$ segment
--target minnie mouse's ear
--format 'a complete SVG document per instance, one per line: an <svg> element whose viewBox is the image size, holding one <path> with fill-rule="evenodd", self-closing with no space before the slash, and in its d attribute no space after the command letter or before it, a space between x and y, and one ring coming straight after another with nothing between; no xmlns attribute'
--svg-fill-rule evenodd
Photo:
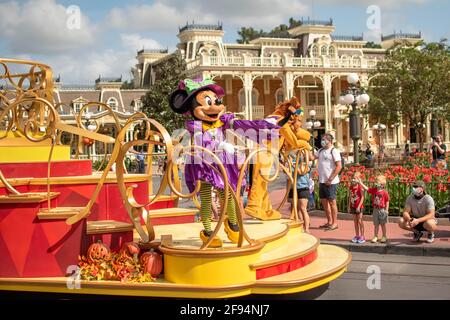
<svg viewBox="0 0 450 320"><path fill-rule="evenodd" d="M178 89L171 94L169 98L169 105L173 111L177 113L182 114L188 111L189 109L189 103L187 103L188 93L184 90L182 90Z"/></svg>

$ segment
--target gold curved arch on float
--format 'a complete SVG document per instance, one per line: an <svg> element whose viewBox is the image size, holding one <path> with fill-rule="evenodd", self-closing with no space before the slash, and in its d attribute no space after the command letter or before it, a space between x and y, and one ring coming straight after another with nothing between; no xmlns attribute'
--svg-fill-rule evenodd
<svg viewBox="0 0 450 320"><path fill-rule="evenodd" d="M243 180L249 164L251 159L258 155L260 153L269 153L274 159L275 167L276 169L274 174L272 177L266 178L263 172L259 171L261 176L265 181L270 182L274 181L278 176L279 168L279 164L278 155L271 149L255 149L247 156L242 165L239 173L236 190L238 191L236 195L235 193L236 200L242 212L245 212L241 195L239 191L242 188ZM252 243L252 241L245 232L239 235L239 243L243 243L243 235L245 238L248 242ZM243 223L242 214L238 220L239 228L243 227Z"/></svg>
<svg viewBox="0 0 450 320"><path fill-rule="evenodd" d="M223 180L224 186L224 200L223 204L220 209L219 216L219 220L216 225L211 236L209 237L208 241L201 246L199 250L204 250L208 248L214 238L217 234L225 219L225 213L227 209L227 201L230 191L233 196L233 192L229 186L228 177L227 177L225 168L220 160L214 153L207 149L201 146L193 145L189 145L181 148L181 152L184 152L188 154L192 157L196 157L196 152L201 152L202 154L206 154L212 158L213 162L217 165L219 169L216 168L211 164L204 161L203 162L215 171L221 175ZM199 192L201 185L201 181L197 179L194 191L188 194L182 194L180 190L177 190L174 186L172 182L171 170L174 163L171 159L168 165L168 182L171 189L175 194L182 198L193 198ZM237 212L237 216L241 216L241 212ZM242 242L237 244L242 247ZM243 229L240 229L240 235Z"/></svg>

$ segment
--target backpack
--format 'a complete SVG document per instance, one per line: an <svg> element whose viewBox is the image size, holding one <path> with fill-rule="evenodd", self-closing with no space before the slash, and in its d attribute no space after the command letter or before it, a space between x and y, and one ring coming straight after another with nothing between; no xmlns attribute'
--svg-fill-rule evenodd
<svg viewBox="0 0 450 320"><path fill-rule="evenodd" d="M337 173L339 174L341 173L345 166L345 161L344 157L343 157L341 152L340 151L341 159L341 168L339 172ZM334 163L335 162L336 162L334 158L333 151L336 148L332 147L331 151L331 155ZM324 149L322 148L321 147L318 152L320 156L320 152Z"/></svg>

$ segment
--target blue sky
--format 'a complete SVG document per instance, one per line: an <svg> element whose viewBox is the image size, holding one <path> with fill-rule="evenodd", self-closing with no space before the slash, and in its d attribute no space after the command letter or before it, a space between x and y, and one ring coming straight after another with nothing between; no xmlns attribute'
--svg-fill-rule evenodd
<svg viewBox="0 0 450 320"><path fill-rule="evenodd" d="M197 23L210 23L223 22L225 33L224 42L234 42L238 36L236 31L242 26L253 26L260 29L269 30L280 23L286 23L290 17L298 18L311 16L317 19L325 19L332 18L336 29L335 34L350 35L359 35L363 32L366 39L377 40L379 33L388 34L394 31L413 32L421 31L426 41L438 41L441 37L450 38L450 1L444 0L252 0L229 0L225 1L207 0L126 0L0 0L0 57L14 57L39 60L52 66L56 74L61 74L64 83L92 83L98 75L131 77L129 70L135 63L136 51L142 48L163 48L176 49L178 26L193 20ZM72 5L78 6L81 13L81 27L71 30L66 27L68 16L66 9ZM380 11L380 30L369 30L366 25L369 16L366 12L369 5L376 5Z"/></svg>

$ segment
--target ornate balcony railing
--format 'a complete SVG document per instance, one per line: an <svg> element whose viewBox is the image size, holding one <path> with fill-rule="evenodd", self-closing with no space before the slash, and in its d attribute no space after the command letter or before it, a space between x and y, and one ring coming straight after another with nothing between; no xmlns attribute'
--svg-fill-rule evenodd
<svg viewBox="0 0 450 320"><path fill-rule="evenodd" d="M190 70L199 67L209 66L220 67L222 66L227 67L231 66L240 67L264 67L268 68L277 67L293 67L316 68L360 68L374 68L379 60L375 58L356 57L352 58L339 58L317 57L270 57L228 56L224 57L218 56L202 56L198 58L187 62L187 69Z"/></svg>
<svg viewBox="0 0 450 320"><path fill-rule="evenodd" d="M302 17L300 25L320 25L331 26L333 25L333 21L331 18L328 20L316 20L307 18L306 20L303 18Z"/></svg>
<svg viewBox="0 0 450 320"><path fill-rule="evenodd" d="M304 108L305 119L307 118L310 110L314 110L316 111L316 115L315 118L319 120L324 119L325 119L325 106L323 105L316 105L312 106L308 105L305 105Z"/></svg>
<svg viewBox="0 0 450 320"><path fill-rule="evenodd" d="M331 35L332 40L343 41L363 41L363 35L357 36L350 35L352 36L344 35Z"/></svg>
<svg viewBox="0 0 450 320"><path fill-rule="evenodd" d="M168 53L168 49L142 49L137 52L138 54L145 53L162 53L160 54Z"/></svg>
<svg viewBox="0 0 450 320"><path fill-rule="evenodd" d="M417 39L421 39L421 32L417 33L419 34L409 33L401 33L403 32L398 33L394 32L394 33L389 35L383 36L382 34L381 39L383 41L394 39L404 38Z"/></svg>
<svg viewBox="0 0 450 320"><path fill-rule="evenodd" d="M183 27L178 29L180 33L186 30L223 30L223 25L220 23L216 25L208 24L198 24L192 23L194 24L187 24Z"/></svg>

